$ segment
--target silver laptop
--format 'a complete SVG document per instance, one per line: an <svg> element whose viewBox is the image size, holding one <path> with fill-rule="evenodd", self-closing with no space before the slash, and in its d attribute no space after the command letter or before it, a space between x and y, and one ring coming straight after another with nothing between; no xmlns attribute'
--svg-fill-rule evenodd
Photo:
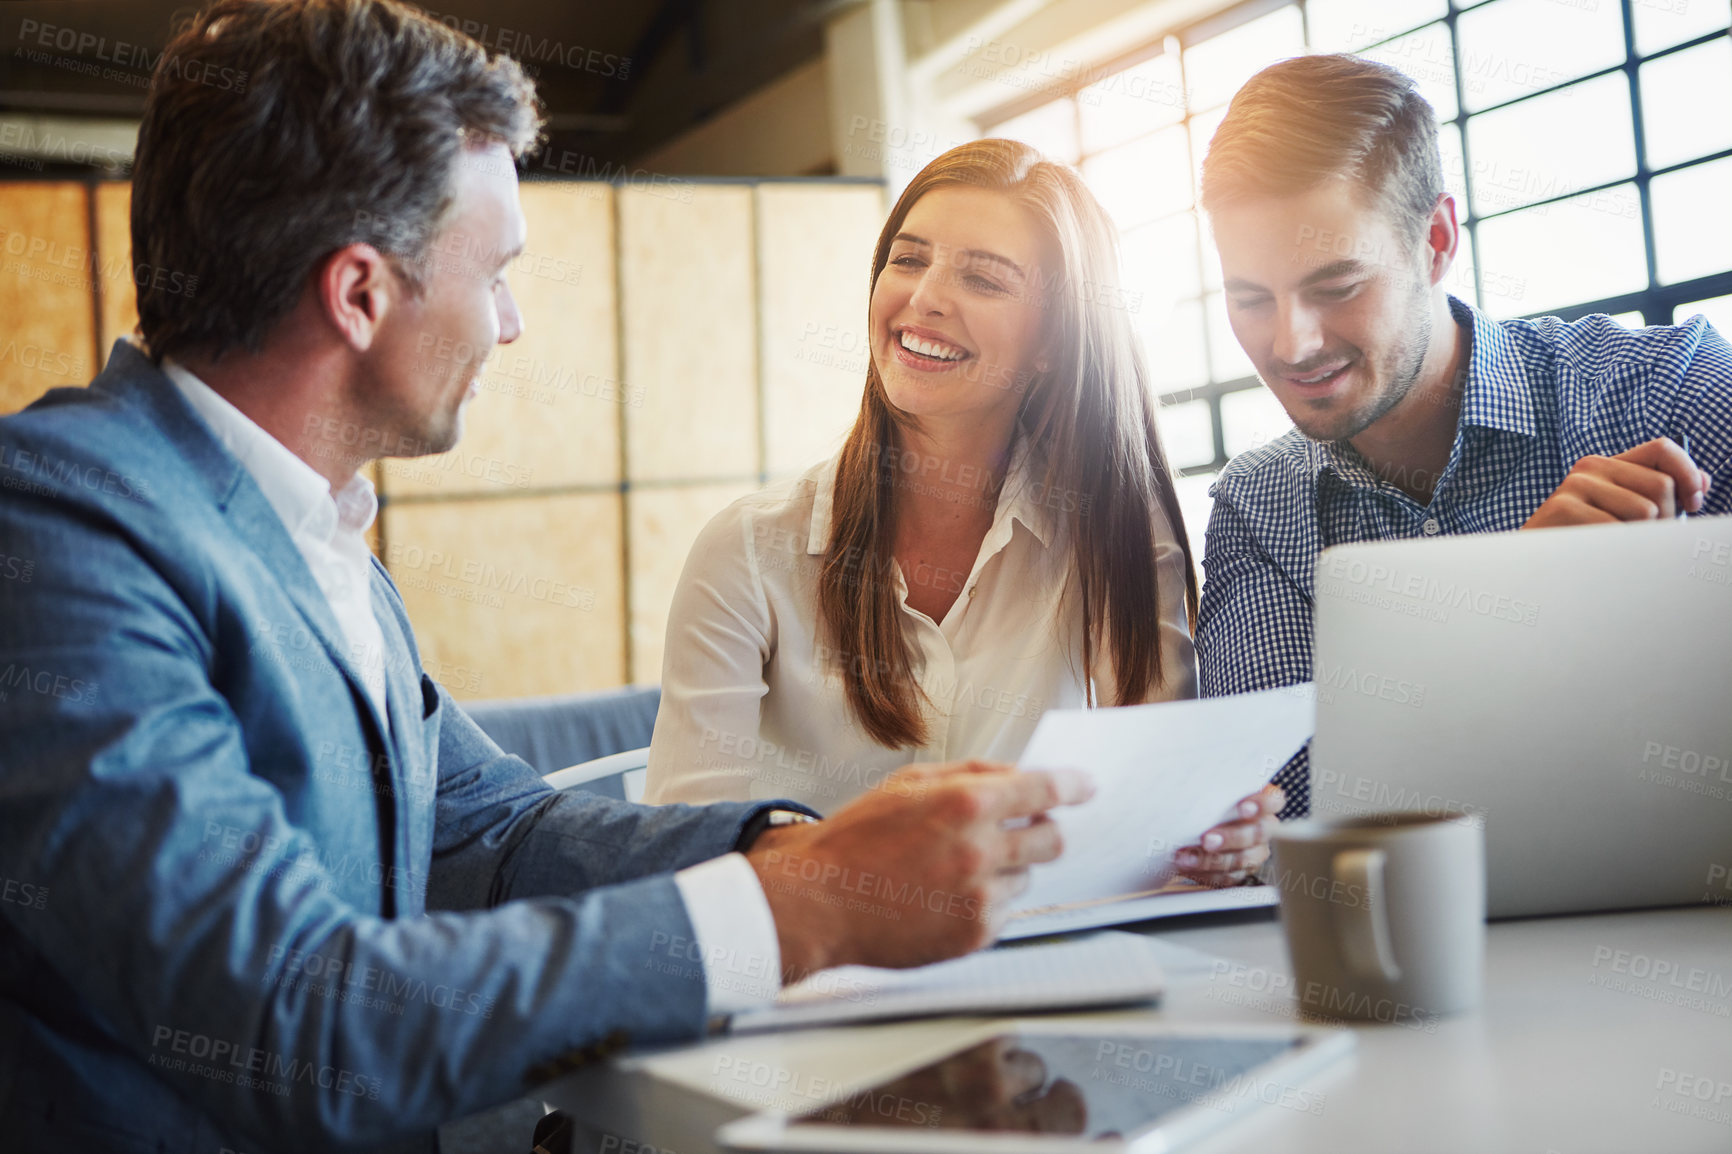
<svg viewBox="0 0 1732 1154"><path fill-rule="evenodd" d="M1483 813L1486 830L1489 914L1512 916L1732 901L1732 516L1352 545L1325 550L1317 564L1314 679L1319 695L1311 764L1313 814L1323 818L1391 810Z"/></svg>

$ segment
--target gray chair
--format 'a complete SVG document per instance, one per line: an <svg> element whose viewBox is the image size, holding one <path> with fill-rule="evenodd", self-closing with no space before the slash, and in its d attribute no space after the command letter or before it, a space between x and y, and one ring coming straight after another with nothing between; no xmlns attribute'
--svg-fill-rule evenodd
<svg viewBox="0 0 1732 1154"><path fill-rule="evenodd" d="M648 747L660 698L659 686L640 686L600 692L474 702L462 706L472 719L507 752L521 757L544 776L565 768L624 751Z"/></svg>

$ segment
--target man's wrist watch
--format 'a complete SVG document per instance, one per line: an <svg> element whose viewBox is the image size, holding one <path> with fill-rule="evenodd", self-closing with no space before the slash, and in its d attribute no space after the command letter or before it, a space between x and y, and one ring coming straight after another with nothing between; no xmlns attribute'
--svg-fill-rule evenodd
<svg viewBox="0 0 1732 1154"><path fill-rule="evenodd" d="M759 838L768 829L815 822L817 818L811 815L797 811L784 809L770 809L754 816L743 829L736 845L736 852L747 852Z"/></svg>

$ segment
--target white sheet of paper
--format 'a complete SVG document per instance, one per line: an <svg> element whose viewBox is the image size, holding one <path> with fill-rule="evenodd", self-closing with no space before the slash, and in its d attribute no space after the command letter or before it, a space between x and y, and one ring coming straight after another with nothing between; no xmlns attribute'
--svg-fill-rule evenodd
<svg viewBox="0 0 1732 1154"><path fill-rule="evenodd" d="M1051 811L1063 835L1065 850L1058 861L1032 867L1030 888L1013 903L1012 914L1155 890L1173 875L1172 854L1227 817L1236 802L1268 782L1314 732L1315 688L1307 684L1238 695L1118 708L1050 710L1043 715L1020 760L1023 769L1077 768L1091 773L1098 791L1087 804Z"/></svg>

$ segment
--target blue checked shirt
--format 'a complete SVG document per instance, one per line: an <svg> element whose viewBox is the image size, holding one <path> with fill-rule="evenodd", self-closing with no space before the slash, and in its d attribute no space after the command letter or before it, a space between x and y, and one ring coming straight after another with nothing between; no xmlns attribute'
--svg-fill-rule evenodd
<svg viewBox="0 0 1732 1154"><path fill-rule="evenodd" d="M1579 458L1615 455L1662 435L1688 442L1694 461L1713 476L1703 513L1732 512L1732 347L1699 315L1680 325L1626 330L1602 314L1567 323L1554 319L1494 321L1452 297L1451 312L1473 332L1456 439L1428 506L1374 475L1347 442L1313 442L1296 431L1233 458L1212 488L1214 504L1206 535L1205 572L1196 638L1201 694L1212 697L1304 682L1312 678L1313 568L1320 550L1343 543L1518 529L1552 493ZM1290 799L1282 818L1309 813L1308 748L1293 758L1274 779Z"/></svg>

